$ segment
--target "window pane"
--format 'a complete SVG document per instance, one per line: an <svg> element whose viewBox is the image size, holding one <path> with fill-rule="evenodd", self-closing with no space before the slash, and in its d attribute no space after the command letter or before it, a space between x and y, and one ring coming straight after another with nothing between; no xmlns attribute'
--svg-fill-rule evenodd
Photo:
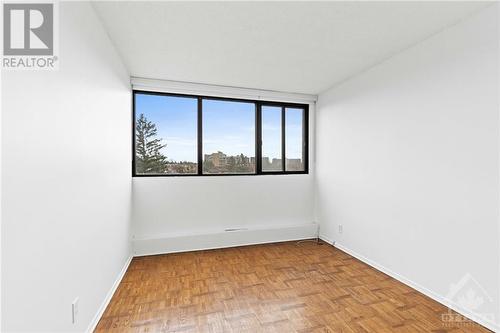
<svg viewBox="0 0 500 333"><path fill-rule="evenodd" d="M255 104L253 103L213 100L205 99L202 104L203 126L203 173L208 174L236 174L255 173Z"/></svg>
<svg viewBox="0 0 500 333"><path fill-rule="evenodd" d="M286 145L285 149L286 163L286 171L304 171L303 152L303 122L304 110L295 108L286 108L285 113L285 139Z"/></svg>
<svg viewBox="0 0 500 333"><path fill-rule="evenodd" d="M263 106L262 109L262 172L277 171L282 171L282 107L277 107Z"/></svg>
<svg viewBox="0 0 500 333"><path fill-rule="evenodd" d="M135 164L136 174L197 174L197 98L191 98L157 95L135 93L135 149L136 159Z"/></svg>

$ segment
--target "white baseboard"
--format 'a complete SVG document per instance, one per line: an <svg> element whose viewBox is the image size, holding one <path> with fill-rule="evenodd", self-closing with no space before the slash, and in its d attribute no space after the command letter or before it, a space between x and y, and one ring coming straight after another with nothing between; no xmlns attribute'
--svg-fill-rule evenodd
<svg viewBox="0 0 500 333"><path fill-rule="evenodd" d="M334 241L331 239L325 236L320 234L319 237L320 239L329 244L333 246L335 246L335 241Z"/></svg>
<svg viewBox="0 0 500 333"><path fill-rule="evenodd" d="M87 328L86 332L90 333L94 331L105 310L109 304L112 298L125 274L134 256L139 256L190 251L197 250L212 249L257 244L296 240L312 238L316 237L318 228L316 224L311 224L296 226L290 226L268 229L257 229L201 234L186 235L170 237L137 239L133 240L134 255L129 257L93 319Z"/></svg>
<svg viewBox="0 0 500 333"><path fill-rule="evenodd" d="M401 275L363 256L340 244L324 238L321 235L320 238L346 253L354 257L380 271L393 278L414 289L436 301L453 310L470 319L495 332L500 332L500 327L498 324L487 321L482 317L475 314L450 301L443 296L436 293Z"/></svg>
<svg viewBox="0 0 500 333"><path fill-rule="evenodd" d="M156 239L142 239L134 241L134 256L181 252L197 250L212 249L248 245L305 239L317 237L317 224L308 224L300 226L292 226L270 229L262 229L235 231L200 235L189 235ZM481 317L451 302L444 297L399 274L394 272L375 262L322 235L319 238L365 263L427 296L470 319L495 332L500 332L500 328L498 324L486 321ZM109 291L86 332L90 333L94 331L99 321L125 274L133 257L130 256Z"/></svg>
<svg viewBox="0 0 500 333"><path fill-rule="evenodd" d="M133 250L134 256L140 256L171 253L223 248L248 245L277 242L299 240L317 237L318 228L317 224L309 223L309 224L290 226L283 226L272 228L260 228L232 231L224 231L201 234L194 234L171 236L166 236L158 238L142 238L133 240Z"/></svg>
<svg viewBox="0 0 500 333"><path fill-rule="evenodd" d="M111 288L108 292L103 302L99 308L96 314L88 327L86 331L88 333L92 333L96 328L98 323L117 289L127 270L132 260L133 256L129 256L118 276Z"/></svg>

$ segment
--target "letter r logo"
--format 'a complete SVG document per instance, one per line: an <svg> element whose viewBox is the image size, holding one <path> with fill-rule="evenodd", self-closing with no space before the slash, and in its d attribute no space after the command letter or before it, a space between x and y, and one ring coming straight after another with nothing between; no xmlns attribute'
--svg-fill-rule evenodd
<svg viewBox="0 0 500 333"><path fill-rule="evenodd" d="M4 4L3 12L4 30L4 40L3 44L4 50L4 55L53 55L54 31L54 17L53 4L47 3L34 4L24 3L12 3L10 4Z"/></svg>

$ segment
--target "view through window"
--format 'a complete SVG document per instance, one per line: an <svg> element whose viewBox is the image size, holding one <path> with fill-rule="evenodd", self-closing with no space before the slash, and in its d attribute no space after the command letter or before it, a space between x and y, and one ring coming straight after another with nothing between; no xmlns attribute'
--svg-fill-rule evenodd
<svg viewBox="0 0 500 333"><path fill-rule="evenodd" d="M135 170L136 174L197 174L197 98L190 98L148 94L135 94Z"/></svg>
<svg viewBox="0 0 500 333"><path fill-rule="evenodd" d="M303 147L303 116L304 110L295 108L285 108L285 115L286 123L285 127L286 139L286 148L285 152L286 158L286 164L285 171L300 171L304 170Z"/></svg>
<svg viewBox="0 0 500 333"><path fill-rule="evenodd" d="M203 141L203 174L238 174L255 173L255 104L253 103L212 100L208 99L203 101Z"/></svg>
<svg viewBox="0 0 500 333"><path fill-rule="evenodd" d="M272 106L263 106L261 111L262 117L262 172L271 172L282 171L282 107Z"/></svg>
<svg viewBox="0 0 500 333"><path fill-rule="evenodd" d="M225 175L307 173L307 105L195 96L150 92L134 91L134 147L133 176L203 175Z"/></svg>

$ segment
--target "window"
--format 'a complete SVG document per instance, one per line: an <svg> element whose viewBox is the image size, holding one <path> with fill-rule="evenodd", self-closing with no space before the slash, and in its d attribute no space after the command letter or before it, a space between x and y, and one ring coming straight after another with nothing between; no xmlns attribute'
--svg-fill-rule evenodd
<svg viewBox="0 0 500 333"><path fill-rule="evenodd" d="M135 174L140 175L186 174L197 174L197 163L197 98L191 98L139 93L135 95Z"/></svg>
<svg viewBox="0 0 500 333"><path fill-rule="evenodd" d="M262 116L262 172L277 172L282 171L283 152L282 149L282 107L272 106L262 106L261 112Z"/></svg>
<svg viewBox="0 0 500 333"><path fill-rule="evenodd" d="M286 162L285 171L304 171L303 140L304 142L303 133L304 132L303 119L304 109L292 108L285 108L285 125L286 140L285 150Z"/></svg>
<svg viewBox="0 0 500 333"><path fill-rule="evenodd" d="M146 176L231 175L250 175L308 173L308 105L197 96L140 91L134 91L133 130L133 176L140 177Z"/></svg>
<svg viewBox="0 0 500 333"><path fill-rule="evenodd" d="M255 120L256 114L254 103L204 99L202 103L203 127L203 174L254 174L256 169L255 166Z"/></svg>

